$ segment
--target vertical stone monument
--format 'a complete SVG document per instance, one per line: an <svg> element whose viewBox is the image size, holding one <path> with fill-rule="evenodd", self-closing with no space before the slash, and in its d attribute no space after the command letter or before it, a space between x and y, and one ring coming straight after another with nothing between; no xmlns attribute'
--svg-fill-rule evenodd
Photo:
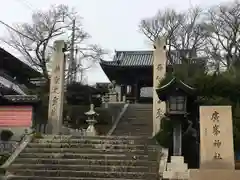
<svg viewBox="0 0 240 180"><path fill-rule="evenodd" d="M158 88L160 80L165 76L166 70L166 60L167 62L165 47L165 38L160 38L162 39L157 39L154 45L155 49L154 51L153 64L153 136L157 134L155 133L158 133L160 129L162 114L165 113L166 106L165 102L159 100L156 90Z"/></svg>
<svg viewBox="0 0 240 180"><path fill-rule="evenodd" d="M235 167L234 159L233 136L232 119L232 115L231 106L201 106L200 109L200 165L200 169L234 169Z"/></svg>
<svg viewBox="0 0 240 180"><path fill-rule="evenodd" d="M191 180L210 180L214 179L221 180L240 180L240 171L235 169L233 141L232 115L231 106L201 106L200 109L200 169L190 169L189 178Z"/></svg>
<svg viewBox="0 0 240 180"><path fill-rule="evenodd" d="M63 40L59 40L54 42L54 50L52 62L52 68L50 86L49 102L48 119L49 129L49 133L54 134L58 134L61 132L62 126L63 111L64 93L65 72L65 58L64 54L65 44Z"/></svg>

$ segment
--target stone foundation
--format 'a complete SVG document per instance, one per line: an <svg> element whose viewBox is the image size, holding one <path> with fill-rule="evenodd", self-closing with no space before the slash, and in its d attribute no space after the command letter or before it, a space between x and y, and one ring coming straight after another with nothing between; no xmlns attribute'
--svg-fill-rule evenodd
<svg viewBox="0 0 240 180"><path fill-rule="evenodd" d="M189 170L189 180L214 180L212 179L219 180L239 180L240 178L240 171L238 170L225 170L221 169L209 170L211 169L207 170L196 169L193 169Z"/></svg>

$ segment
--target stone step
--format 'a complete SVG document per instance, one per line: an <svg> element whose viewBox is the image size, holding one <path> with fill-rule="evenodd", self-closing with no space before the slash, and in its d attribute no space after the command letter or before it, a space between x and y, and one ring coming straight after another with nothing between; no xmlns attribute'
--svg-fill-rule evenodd
<svg viewBox="0 0 240 180"><path fill-rule="evenodd" d="M30 148L28 147L24 149L23 152L30 153L62 153L66 152L73 153L106 153L113 154L132 153L136 155L144 155L151 151L152 150L148 150L130 149L113 149L109 148L105 149L99 148L100 149L84 148Z"/></svg>
<svg viewBox="0 0 240 180"><path fill-rule="evenodd" d="M47 138L52 139L52 138L57 139L77 139L81 138L85 140L96 140L94 139L101 140L106 140L104 139L109 140L138 140L140 139L141 141L142 137L140 136L81 136L83 137L68 135L43 135L43 138ZM144 138L146 138L145 136ZM151 138L150 136L149 138Z"/></svg>
<svg viewBox="0 0 240 180"><path fill-rule="evenodd" d="M144 117L153 116L153 113L149 111L137 111L133 112L125 112L127 113L123 115L123 117L130 116L138 116L139 118Z"/></svg>
<svg viewBox="0 0 240 180"><path fill-rule="evenodd" d="M151 108L135 108L131 107L127 109L126 113L130 113L139 112L151 112L154 110Z"/></svg>
<svg viewBox="0 0 240 180"><path fill-rule="evenodd" d="M143 160L156 160L154 157L146 155L136 155L128 154L130 155L124 154L106 154L108 153L102 154L92 154L86 153L88 154L74 153L20 153L19 158L56 158L67 159L71 159L90 160L105 160L109 159L114 160L130 160L134 159Z"/></svg>
<svg viewBox="0 0 240 180"><path fill-rule="evenodd" d="M30 148L94 148L99 149L103 148L120 149L138 149L138 150L153 149L154 151L154 146L148 145L150 146L145 145L141 145L123 144L90 144L72 143L60 143L54 142L52 143L29 143L27 147Z"/></svg>
<svg viewBox="0 0 240 180"><path fill-rule="evenodd" d="M115 130L121 129L122 130L123 130L127 128L127 129L131 129L144 131L148 130L148 132L151 128L152 130L152 126L148 124L143 124L131 123L131 124L135 124L134 127L127 127L130 125L126 125L130 123L124 122L123 122L117 127L119 128Z"/></svg>
<svg viewBox="0 0 240 180"><path fill-rule="evenodd" d="M120 131L122 132L117 131L116 132L112 133L116 135L119 134L132 135L138 135L136 134L142 135L144 136L145 135L147 136L152 133L150 132L148 133L144 132L138 133L140 132L131 132L133 131L126 132Z"/></svg>
<svg viewBox="0 0 240 180"><path fill-rule="evenodd" d="M137 166L113 166L105 165L107 166L95 165L70 165L52 164L47 165L45 164L14 164L7 170L10 172L14 171L13 172L17 169L21 169L46 170L66 170L79 171L77 170L86 171L100 171L105 172L103 171L111 172L115 171L122 172L149 172L156 173L157 171L157 167L153 167Z"/></svg>
<svg viewBox="0 0 240 180"><path fill-rule="evenodd" d="M64 138L54 139L45 137L44 139L33 139L32 143L33 142L38 143L71 143L88 144L124 144L147 144L145 143L152 139L153 138L145 137L147 136L143 137L143 135L141 138L137 139L117 139L111 138L113 139L107 139L101 138L103 139L94 138L90 139L82 137L76 138L68 138L70 139Z"/></svg>
<svg viewBox="0 0 240 180"><path fill-rule="evenodd" d="M138 115L140 116L136 115L131 115L127 116L125 118L123 117L121 121L124 120L132 121L136 121L144 123L148 123L147 122L151 123L152 118L149 114L149 116L145 116L145 117L141 115L142 116Z"/></svg>
<svg viewBox="0 0 240 180"><path fill-rule="evenodd" d="M93 177L95 178L87 177L50 177L44 176L46 177L40 176L11 176L7 177L7 180L133 180L131 179L115 178L97 178ZM143 179L138 179L134 178L137 180L145 180Z"/></svg>
<svg viewBox="0 0 240 180"><path fill-rule="evenodd" d="M77 170L79 171L65 170L50 170L22 169L15 169L13 174L15 175L26 176L43 176L54 177L58 176L73 177L89 177L108 178L119 178L138 179L152 179L157 178L156 175L156 173L136 172L127 172L115 170L115 171L90 171L83 171Z"/></svg>
<svg viewBox="0 0 240 180"><path fill-rule="evenodd" d="M116 165L125 166L130 166L128 165L135 166L146 166L146 167L150 166L152 166L150 167L158 165L156 161L144 160L136 160L133 156L132 160L126 160L122 159L120 160L102 159L72 159L50 158L22 158L18 157L14 162L14 164L46 164L44 165L53 164L72 165L80 165L78 164L85 165L107 165L118 166Z"/></svg>
<svg viewBox="0 0 240 180"><path fill-rule="evenodd" d="M134 114L141 113L142 114L147 113L151 114L150 113L152 114L153 113L152 110L144 109L130 109L130 110L125 113L128 114Z"/></svg>
<svg viewBox="0 0 240 180"><path fill-rule="evenodd" d="M151 130L139 131L141 130L132 129L128 129L122 130L124 129L119 127L119 129L115 130L113 134L117 134L116 135L121 133L127 135L138 135L147 136L153 133L152 132Z"/></svg>
<svg viewBox="0 0 240 180"><path fill-rule="evenodd" d="M143 109L152 110L153 108L153 106L131 106L131 105L127 108L131 109L135 109L133 110L139 109Z"/></svg>

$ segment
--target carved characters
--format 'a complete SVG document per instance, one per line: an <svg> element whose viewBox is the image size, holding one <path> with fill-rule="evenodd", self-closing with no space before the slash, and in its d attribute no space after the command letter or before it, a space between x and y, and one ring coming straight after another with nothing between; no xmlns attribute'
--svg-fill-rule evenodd
<svg viewBox="0 0 240 180"><path fill-rule="evenodd" d="M219 140L214 140L213 146L214 144L214 146L219 148L221 145L221 141Z"/></svg>
<svg viewBox="0 0 240 180"><path fill-rule="evenodd" d="M159 108L158 107L156 114L156 118L158 118L162 117L163 113L161 109Z"/></svg>
<svg viewBox="0 0 240 180"><path fill-rule="evenodd" d="M54 82L57 86L60 82L60 77L59 76L55 76L54 78Z"/></svg>
<svg viewBox="0 0 240 180"><path fill-rule="evenodd" d="M211 120L214 122L219 122L219 113L216 111L215 110L211 117Z"/></svg>
<svg viewBox="0 0 240 180"><path fill-rule="evenodd" d="M156 69L159 71L161 71L163 68L161 64L158 64Z"/></svg>
<svg viewBox="0 0 240 180"><path fill-rule="evenodd" d="M220 135L220 126L218 124L214 124L213 127L213 133L216 137L219 133Z"/></svg>
<svg viewBox="0 0 240 180"><path fill-rule="evenodd" d="M221 155L220 154L220 153L215 152L214 159L222 159Z"/></svg>
<svg viewBox="0 0 240 180"><path fill-rule="evenodd" d="M157 81L160 81L161 79L160 75L159 77L158 75L156 78Z"/></svg>
<svg viewBox="0 0 240 180"><path fill-rule="evenodd" d="M60 80L60 67L61 66L57 65L56 66L53 70L52 79L53 77L52 83L53 81L52 86L50 91L51 95L52 99L51 97L50 107L51 107L50 111L50 115L51 117L55 117L57 116L57 112L58 104L60 97L59 97L61 89L60 86L61 85Z"/></svg>
<svg viewBox="0 0 240 180"><path fill-rule="evenodd" d="M54 93L59 94L60 92L59 91L59 87L58 86L54 86L52 89L51 93Z"/></svg>
<svg viewBox="0 0 240 180"><path fill-rule="evenodd" d="M58 73L60 71L60 67L61 66L57 65L54 70L54 73Z"/></svg>
<svg viewBox="0 0 240 180"><path fill-rule="evenodd" d="M214 136L218 136L220 133L220 125L218 124L219 122L219 113L216 111L214 111L211 117L211 121L215 122L214 123L213 128L213 134ZM222 142L219 140L215 139L213 143L213 146L218 149L221 147ZM214 155L213 158L217 160L218 160L222 159L221 154L220 155L219 150L217 150Z"/></svg>

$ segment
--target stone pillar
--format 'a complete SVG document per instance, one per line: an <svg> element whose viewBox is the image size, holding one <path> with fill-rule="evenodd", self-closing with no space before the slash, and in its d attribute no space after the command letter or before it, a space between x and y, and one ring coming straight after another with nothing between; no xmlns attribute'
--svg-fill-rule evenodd
<svg viewBox="0 0 240 180"><path fill-rule="evenodd" d="M123 97L122 101L125 102L126 102L126 95L123 95Z"/></svg>
<svg viewBox="0 0 240 180"><path fill-rule="evenodd" d="M120 86L120 99L118 99L122 102L123 101L124 91L124 85L122 83Z"/></svg>
<svg viewBox="0 0 240 180"><path fill-rule="evenodd" d="M117 92L113 92L108 94L109 96L109 102L118 102L118 93Z"/></svg>
<svg viewBox="0 0 240 180"><path fill-rule="evenodd" d="M55 41L54 44L55 50L53 54L53 59L51 77L49 101L48 119L49 129L49 133L56 134L57 134L61 133L62 125L63 104L64 100L64 92L65 72L65 59L64 52L65 44L63 40L58 40L60 41Z"/></svg>
<svg viewBox="0 0 240 180"><path fill-rule="evenodd" d="M165 39L163 38L159 39L157 39L154 45L155 45L154 55L153 64L153 136L157 133L159 132L161 123L162 113L165 113L166 109L166 105L165 102L161 102L158 97L156 90L158 87L161 79L165 76L166 70L166 60L167 62L166 56L166 52L164 49L165 43Z"/></svg>
<svg viewBox="0 0 240 180"><path fill-rule="evenodd" d="M104 105L104 108L108 108L109 99L109 95L107 94L106 94L102 97L102 101Z"/></svg>
<svg viewBox="0 0 240 180"><path fill-rule="evenodd" d="M182 154L182 128L181 123L177 123L173 129L173 155L176 156L181 156Z"/></svg>
<svg viewBox="0 0 240 180"><path fill-rule="evenodd" d="M115 87L116 89L116 83L114 80L109 86L109 94L108 92L109 98L109 102L118 102L118 92L117 94Z"/></svg>
<svg viewBox="0 0 240 180"><path fill-rule="evenodd" d="M138 84L136 84L138 83L134 84L134 91L135 103L138 102Z"/></svg>

